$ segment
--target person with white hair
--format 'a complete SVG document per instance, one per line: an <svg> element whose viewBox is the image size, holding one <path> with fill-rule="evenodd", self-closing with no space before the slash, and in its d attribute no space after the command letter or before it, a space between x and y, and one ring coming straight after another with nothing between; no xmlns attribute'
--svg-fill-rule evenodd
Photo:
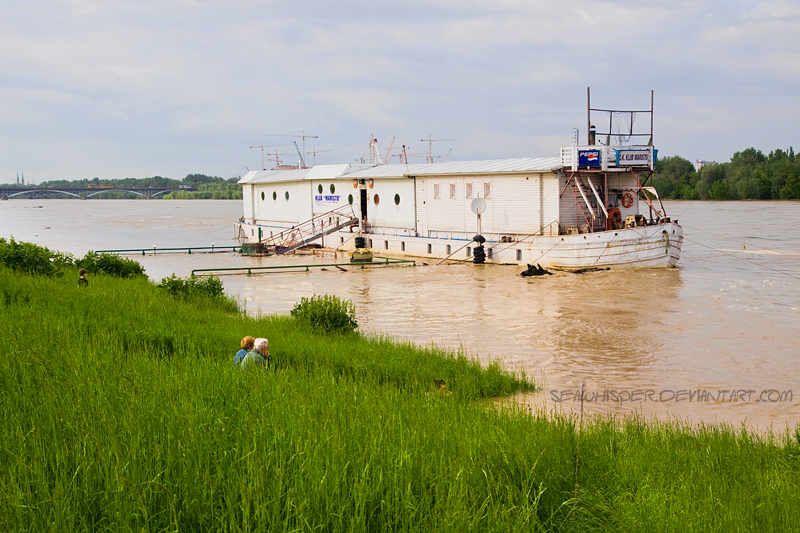
<svg viewBox="0 0 800 533"><path fill-rule="evenodd" d="M264 338L256 338L254 344L253 349L244 356L240 363L240 367L243 369L250 367L261 366L269 368L271 360L269 349L268 340Z"/></svg>

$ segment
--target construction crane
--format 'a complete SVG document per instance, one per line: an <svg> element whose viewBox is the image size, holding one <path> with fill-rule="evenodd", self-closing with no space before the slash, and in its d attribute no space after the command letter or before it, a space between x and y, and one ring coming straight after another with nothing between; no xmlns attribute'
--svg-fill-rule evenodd
<svg viewBox="0 0 800 533"><path fill-rule="evenodd" d="M427 153L407 153L407 149L411 147L404 145L399 149L401 154L398 154L398 159L399 157L400 164L408 164L408 157L427 157Z"/></svg>
<svg viewBox="0 0 800 533"><path fill-rule="evenodd" d="M429 142L429 149L427 159L427 163L433 163L434 155L433 157L432 150L433 142L456 142L452 139L435 139L430 134L428 139L421 139L421 142Z"/></svg>
<svg viewBox="0 0 800 533"><path fill-rule="evenodd" d="M296 169L296 166L288 165L281 165L279 156L287 156L294 155L291 153L280 153L276 150L274 153L274 158L270 157L265 158L270 161L274 161L276 164L274 170L289 170ZM267 155L269 156L270 154L268 151Z"/></svg>
<svg viewBox="0 0 800 533"><path fill-rule="evenodd" d="M313 156L313 166L316 166L316 154L319 153L332 151L332 149L319 150L313 149L310 151L305 153Z"/></svg>
<svg viewBox="0 0 800 533"><path fill-rule="evenodd" d="M396 138L394 135L393 137L383 159L383 163L381 164L388 164L390 155L392 148L393 145Z"/></svg>
<svg viewBox="0 0 800 533"><path fill-rule="evenodd" d="M267 148L274 147L291 146L289 145L264 145L262 140L262 142L258 145L253 146L249 146L249 148L260 148L261 150L262 166L262 170L266 170L265 167L264 149Z"/></svg>
<svg viewBox="0 0 800 533"><path fill-rule="evenodd" d="M312 139L317 139L319 136L315 136L307 135L303 130L301 135L285 134L263 134L266 136L271 136L290 137L301 138L303 146L302 148L302 152L306 151L305 141L307 138Z"/></svg>
<svg viewBox="0 0 800 533"><path fill-rule="evenodd" d="M300 168L307 168L305 164L304 158L298 146L296 141L292 141L295 147L300 158Z"/></svg>

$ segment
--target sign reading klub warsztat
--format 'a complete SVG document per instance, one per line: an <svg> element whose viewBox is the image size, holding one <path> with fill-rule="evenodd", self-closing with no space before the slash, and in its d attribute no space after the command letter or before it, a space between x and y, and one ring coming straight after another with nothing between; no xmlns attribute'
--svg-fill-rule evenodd
<svg viewBox="0 0 800 533"><path fill-rule="evenodd" d="M617 150L616 157L616 166L620 166L624 167L629 166L645 166L649 167L652 164L651 157L655 157L657 150L643 149L645 150Z"/></svg>

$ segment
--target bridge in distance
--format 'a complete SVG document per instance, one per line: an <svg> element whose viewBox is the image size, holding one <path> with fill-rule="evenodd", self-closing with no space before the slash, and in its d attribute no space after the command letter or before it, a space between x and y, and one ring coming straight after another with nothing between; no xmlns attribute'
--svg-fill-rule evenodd
<svg viewBox="0 0 800 533"><path fill-rule="evenodd" d="M160 187L126 187L100 186L77 188L68 187L64 188L55 187L51 188L30 186L31 187L0 187L0 199L7 200L16 197L26 197L31 199L40 198L47 195L62 194L81 199L87 199L100 194L108 192L128 192L148 199L172 192L177 191L196 191L197 187L191 187L185 186L176 188Z"/></svg>

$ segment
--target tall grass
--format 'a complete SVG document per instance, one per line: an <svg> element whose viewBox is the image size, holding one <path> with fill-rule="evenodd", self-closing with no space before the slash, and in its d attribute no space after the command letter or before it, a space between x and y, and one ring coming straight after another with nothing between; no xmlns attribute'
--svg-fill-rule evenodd
<svg viewBox="0 0 800 533"><path fill-rule="evenodd" d="M93 276L89 289L77 287L73 279L20 276L0 268L0 509L0 531L624 531L792 530L800 520L800 451L793 440L769 440L723 428L695 428L630 421L623 425L600 419L584 423L580 438L580 472L575 479L576 427L570 418L551 418L519 408L497 409L475 400L533 388L531 383L492 364L485 368L467 357L380 338L318 334L286 316L250 317L215 306L214 299L178 300L144 280ZM241 371L230 363L242 335L269 337L274 369ZM432 380L445 379L453 395L439 394Z"/></svg>

